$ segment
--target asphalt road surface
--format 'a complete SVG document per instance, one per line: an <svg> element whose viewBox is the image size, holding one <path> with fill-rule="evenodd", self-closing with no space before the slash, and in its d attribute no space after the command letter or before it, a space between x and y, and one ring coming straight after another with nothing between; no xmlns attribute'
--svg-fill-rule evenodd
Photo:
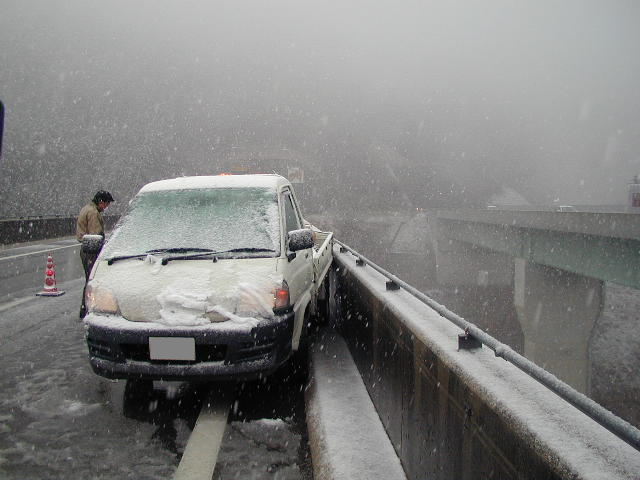
<svg viewBox="0 0 640 480"><path fill-rule="evenodd" d="M59 297L35 297L31 291L0 305L0 355L3 365L0 376L0 479L170 479L176 470L207 392L219 387L213 384L171 383L154 382L145 384L105 379L94 374L89 366L82 322L77 319L83 280L77 280L57 285L67 293ZM234 398L214 478L256 478L303 479L312 478L304 421L303 393L306 380L305 368L290 367L264 381L233 385Z"/></svg>

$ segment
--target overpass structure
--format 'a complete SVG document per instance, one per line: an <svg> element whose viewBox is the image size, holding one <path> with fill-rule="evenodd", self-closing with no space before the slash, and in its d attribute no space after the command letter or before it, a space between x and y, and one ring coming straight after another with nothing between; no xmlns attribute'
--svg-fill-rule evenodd
<svg viewBox="0 0 640 480"><path fill-rule="evenodd" d="M455 211L441 211L437 213L439 257L445 263L451 255L467 255L467 260L480 262L478 272L482 271L482 265L487 266L494 276L503 273L491 267L482 257L488 255L488 251L569 272L577 275L620 284L640 289L640 215L629 213L607 213L486 210L459 210ZM439 271L440 276L459 274L458 269L444 268L444 263ZM441 281L458 281L448 277ZM488 278L483 281L496 281Z"/></svg>
<svg viewBox="0 0 640 480"><path fill-rule="evenodd" d="M611 282L636 289L640 288L640 215L628 213L549 212L539 211L481 211L460 210L437 212L435 232L437 273L438 283L453 285L503 285L513 287L514 303L524 335L524 355L548 369L582 392L590 392L589 347L594 326L602 312L605 282Z"/></svg>
<svg viewBox="0 0 640 480"><path fill-rule="evenodd" d="M517 367L503 359L509 356L506 348L493 350L472 341L468 345L459 339L464 330L450 321L442 310L426 303L402 288L394 277L377 268L358 253L335 246L335 260L331 275L331 325L344 339L368 396L375 409L377 418L387 435L396 458L388 462L399 463L409 479L610 479L637 480L640 469L640 432L619 419L607 424L584 413L583 409L563 399ZM316 376L309 394L309 410L314 417L309 423L309 435L318 478L341 478L344 462L357 463L362 449L355 448L360 438L336 438L335 413L322 409L323 384L349 385L354 380L340 378L342 368L331 369L334 348L327 357L316 351L313 361L337 376L328 380ZM4 252L0 257L1 267L35 256L40 264L43 249L35 245L23 245ZM55 241L60 253L69 252L68 275L82 275L70 265L78 247L73 241ZM467 250L493 258L505 254L456 239ZM494 281L502 271L495 268L475 276L485 282ZM330 396L350 396L351 388L331 390ZM370 472L354 478L376 478L376 472ZM35 286L40 284L42 272L35 272ZM456 242L443 240L453 253ZM18 273L22 266L0 269ZM478 261L473 266L490 267ZM358 407L348 411L358 416ZM11 276L2 281L11 283Z"/></svg>

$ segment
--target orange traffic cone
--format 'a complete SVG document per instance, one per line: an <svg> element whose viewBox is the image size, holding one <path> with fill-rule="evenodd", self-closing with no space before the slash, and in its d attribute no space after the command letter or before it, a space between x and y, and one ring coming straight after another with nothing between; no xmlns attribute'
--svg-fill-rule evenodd
<svg viewBox="0 0 640 480"><path fill-rule="evenodd" d="M51 253L48 254L45 272L44 287L42 291L35 294L38 296L58 296L62 295L66 292L57 290L55 275L54 264L53 258Z"/></svg>

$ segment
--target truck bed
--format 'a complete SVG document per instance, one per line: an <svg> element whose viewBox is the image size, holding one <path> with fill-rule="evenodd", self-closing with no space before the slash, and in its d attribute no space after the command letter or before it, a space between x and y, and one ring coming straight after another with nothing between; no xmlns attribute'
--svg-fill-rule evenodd
<svg viewBox="0 0 640 480"><path fill-rule="evenodd" d="M333 232L322 232L313 227L314 235L313 260L314 278L314 282L316 285L316 289L322 283L331 265L333 257Z"/></svg>

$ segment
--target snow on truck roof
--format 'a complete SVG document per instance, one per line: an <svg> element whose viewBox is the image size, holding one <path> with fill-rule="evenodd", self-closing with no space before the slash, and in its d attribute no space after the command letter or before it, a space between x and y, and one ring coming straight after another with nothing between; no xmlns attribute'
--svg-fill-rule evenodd
<svg viewBox="0 0 640 480"><path fill-rule="evenodd" d="M140 189L139 193L145 193L153 191L172 190L183 190L196 189L219 188L277 188L284 185L289 185L289 181L280 175L270 174L254 174L250 175L233 175L201 176L181 177L157 181L146 184Z"/></svg>

